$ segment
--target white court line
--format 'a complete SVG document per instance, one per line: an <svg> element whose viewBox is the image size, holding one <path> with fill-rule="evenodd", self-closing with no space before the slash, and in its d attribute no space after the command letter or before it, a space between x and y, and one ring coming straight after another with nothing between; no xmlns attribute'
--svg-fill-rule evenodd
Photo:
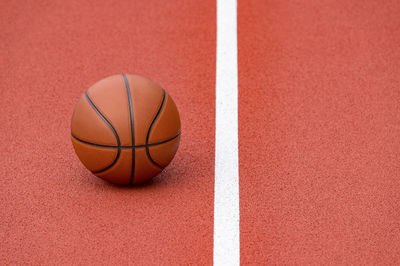
<svg viewBox="0 0 400 266"><path fill-rule="evenodd" d="M213 257L214 265L227 265L234 266L240 264L239 199L238 147L238 75L237 52L237 4L236 0L217 0L217 41L216 86L216 127L215 150L215 178L214 213L214 244Z"/></svg>

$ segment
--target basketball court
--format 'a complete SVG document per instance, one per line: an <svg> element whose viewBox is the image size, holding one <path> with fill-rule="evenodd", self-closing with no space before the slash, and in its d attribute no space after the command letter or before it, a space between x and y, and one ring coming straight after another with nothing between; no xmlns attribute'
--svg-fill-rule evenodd
<svg viewBox="0 0 400 266"><path fill-rule="evenodd" d="M314 1L209 0L169 1L7 1L0 2L0 103L1 111L0 260L1 265L324 265L400 265L400 1ZM180 147L173 161L160 175L145 183L128 187L111 184L96 177L82 165L75 153L71 141L71 118L74 107L83 93L98 80L111 75L125 73L139 74L158 82L174 100L179 110L181 122Z"/></svg>

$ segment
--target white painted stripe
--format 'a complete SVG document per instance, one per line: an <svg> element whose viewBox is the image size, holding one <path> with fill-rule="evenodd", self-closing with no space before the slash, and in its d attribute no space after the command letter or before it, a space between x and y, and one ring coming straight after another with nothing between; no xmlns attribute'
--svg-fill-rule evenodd
<svg viewBox="0 0 400 266"><path fill-rule="evenodd" d="M214 248L213 253L214 265L227 265L234 266L240 264L239 200L238 146L238 86L237 41L237 5L236 0L217 0L217 53L216 76L216 128L215 151L215 188L214 211Z"/></svg>

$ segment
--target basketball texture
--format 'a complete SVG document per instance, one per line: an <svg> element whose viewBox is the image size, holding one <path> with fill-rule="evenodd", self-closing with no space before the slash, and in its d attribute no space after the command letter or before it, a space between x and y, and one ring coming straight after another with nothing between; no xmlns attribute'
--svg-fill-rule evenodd
<svg viewBox="0 0 400 266"><path fill-rule="evenodd" d="M171 97L156 83L146 78L136 75L125 74L111 76L99 81L87 90L78 101L73 113L71 127L71 139L77 155L86 168L99 177L113 183L122 184L132 184L142 182L151 178L161 172L172 160L178 148L180 139L180 120L177 108Z"/></svg>

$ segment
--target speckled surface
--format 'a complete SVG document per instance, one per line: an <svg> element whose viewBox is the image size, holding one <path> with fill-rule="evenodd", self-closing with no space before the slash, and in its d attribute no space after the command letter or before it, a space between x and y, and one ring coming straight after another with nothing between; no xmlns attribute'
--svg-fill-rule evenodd
<svg viewBox="0 0 400 266"><path fill-rule="evenodd" d="M215 2L207 1L27 1L22 2L4 1L0 2L0 62L1 149L0 222L0 264L65 265L113 264L160 265L211 264L212 254L214 136L215 34ZM182 124L182 136L180 148L173 162L162 174L146 184L130 188L111 185L92 175L79 161L74 152L70 139L70 120L74 106L83 92L98 80L116 73L136 73L150 78L162 85L171 95L179 108Z"/></svg>
<svg viewBox="0 0 400 266"><path fill-rule="evenodd" d="M215 1L57 1L0 2L0 103L1 147L0 168L0 264L82 265L93 264L185 265L192 264L208 265L212 263L213 223L215 60ZM280 1L238 0L240 221L241 261L243 265L287 264L320 265L332 264L375 265L400 265L400 31L399 1ZM148 183L130 188L111 185L93 176L77 159L70 141L70 120L73 109L81 94L97 80L116 73L136 73L150 78L162 85L171 95L179 108L182 122L182 139L177 155L165 172Z"/></svg>
<svg viewBox="0 0 400 266"><path fill-rule="evenodd" d="M241 260L244 265L332 265L398 265L400 261L400 62L400 1L239 1L238 12L239 76L239 129L241 236Z"/></svg>

